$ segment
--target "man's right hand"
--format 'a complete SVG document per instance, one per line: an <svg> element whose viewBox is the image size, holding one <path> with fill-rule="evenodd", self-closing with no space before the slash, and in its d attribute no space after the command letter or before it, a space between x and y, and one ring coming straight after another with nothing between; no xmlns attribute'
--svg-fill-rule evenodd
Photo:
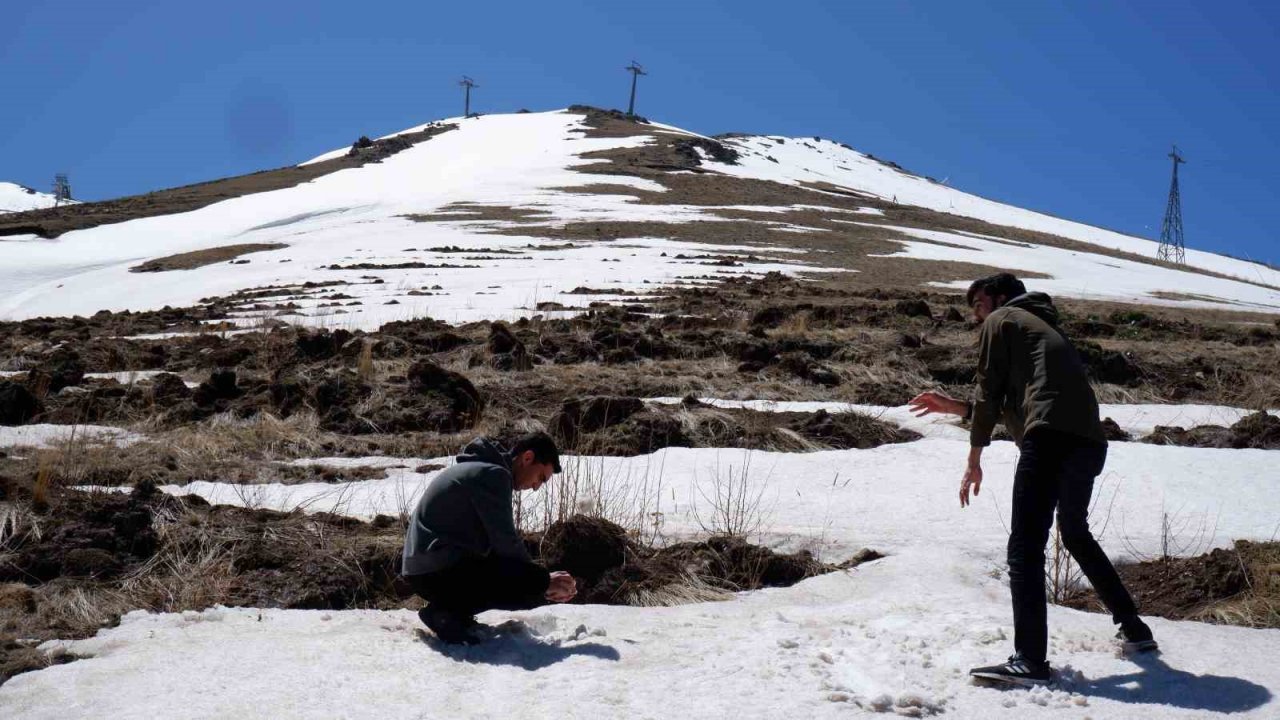
<svg viewBox="0 0 1280 720"><path fill-rule="evenodd" d="M969 407L964 401L958 400L940 392L929 391L919 394L909 402L909 409L919 417L935 413L945 413L957 415L964 415Z"/></svg>
<svg viewBox="0 0 1280 720"><path fill-rule="evenodd" d="M571 600L576 594L576 580L566 571L557 571L550 574L551 580L545 595L546 599L552 602L561 603Z"/></svg>

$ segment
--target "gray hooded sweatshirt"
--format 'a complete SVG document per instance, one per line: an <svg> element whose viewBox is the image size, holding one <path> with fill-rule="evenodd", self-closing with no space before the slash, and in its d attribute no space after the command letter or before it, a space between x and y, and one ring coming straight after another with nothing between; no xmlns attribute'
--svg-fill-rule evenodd
<svg viewBox="0 0 1280 720"><path fill-rule="evenodd" d="M503 446L485 438L477 438L465 447L453 466L443 471L429 484L409 521L403 553L402 574L417 575L437 572L451 567L467 556L497 556L533 563L514 524L512 507L513 481L511 459Z"/></svg>

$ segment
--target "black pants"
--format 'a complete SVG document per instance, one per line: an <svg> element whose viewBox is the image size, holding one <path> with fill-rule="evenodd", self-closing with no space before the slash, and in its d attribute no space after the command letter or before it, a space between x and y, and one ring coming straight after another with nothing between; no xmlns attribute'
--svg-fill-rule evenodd
<svg viewBox="0 0 1280 720"><path fill-rule="evenodd" d="M1045 588L1045 552L1055 508L1063 543L1118 624L1137 616L1137 609L1114 567L1089 530L1087 516L1094 480L1101 471L1106 460L1106 447L1071 435L1041 428L1024 437L1016 469L1013 492L1012 527L1008 545L1008 560L1015 629L1015 649L1030 661L1041 662L1046 660L1048 630Z"/></svg>
<svg viewBox="0 0 1280 720"><path fill-rule="evenodd" d="M404 577L414 592L430 603L467 616L494 609L511 610L529 609L545 604L545 593L549 585L549 573L538 565L513 559L490 557L468 557L451 567L438 572Z"/></svg>

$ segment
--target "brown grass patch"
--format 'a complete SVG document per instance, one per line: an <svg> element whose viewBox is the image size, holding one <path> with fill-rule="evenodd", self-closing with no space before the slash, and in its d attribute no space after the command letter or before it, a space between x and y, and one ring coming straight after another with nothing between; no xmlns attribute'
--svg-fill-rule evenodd
<svg viewBox="0 0 1280 720"><path fill-rule="evenodd" d="M150 260L130 268L130 272L160 272L193 269L236 259L243 255L285 248L289 245L278 243L250 243L223 246L167 256Z"/></svg>

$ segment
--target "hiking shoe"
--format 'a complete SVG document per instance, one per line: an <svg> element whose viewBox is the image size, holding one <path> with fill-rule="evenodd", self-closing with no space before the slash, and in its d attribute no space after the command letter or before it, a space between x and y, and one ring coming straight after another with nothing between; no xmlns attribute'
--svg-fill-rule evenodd
<svg viewBox="0 0 1280 720"><path fill-rule="evenodd" d="M1136 618L1122 623L1116 636L1122 643L1124 651L1132 653L1151 652L1159 649L1158 643L1153 639L1153 635L1149 627L1142 620Z"/></svg>
<svg viewBox="0 0 1280 720"><path fill-rule="evenodd" d="M478 624L473 616L467 616L459 614L444 608L429 605L418 611L419 618L440 640L448 644L475 644L481 640L472 632Z"/></svg>
<svg viewBox="0 0 1280 720"><path fill-rule="evenodd" d="M1014 654L1005 664L974 668L970 670L971 677L1003 684L1022 686L1035 686L1049 684L1051 677L1050 667L1047 662L1039 663L1034 663L1025 659L1019 654Z"/></svg>

